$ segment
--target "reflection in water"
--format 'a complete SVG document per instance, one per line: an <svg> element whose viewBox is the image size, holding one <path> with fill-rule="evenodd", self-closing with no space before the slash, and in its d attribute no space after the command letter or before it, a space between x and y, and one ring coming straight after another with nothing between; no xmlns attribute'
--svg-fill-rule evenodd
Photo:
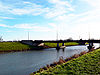
<svg viewBox="0 0 100 75"><path fill-rule="evenodd" d="M65 49L64 48L62 49L57 50L57 58L58 60L61 56L62 57L64 58L65 52L64 51ZM62 51L62 55L60 54Z"/></svg>
<svg viewBox="0 0 100 75"><path fill-rule="evenodd" d="M57 60L59 57L59 50L61 49L57 50Z"/></svg>
<svg viewBox="0 0 100 75"><path fill-rule="evenodd" d="M62 50L64 53L65 48L63 48Z"/></svg>
<svg viewBox="0 0 100 75"><path fill-rule="evenodd" d="M66 55L65 49L67 48L63 48L58 50L57 51L57 59L59 60L60 57L66 58L65 54Z"/></svg>
<svg viewBox="0 0 100 75"><path fill-rule="evenodd" d="M63 53L63 58L65 58L65 48L62 49Z"/></svg>

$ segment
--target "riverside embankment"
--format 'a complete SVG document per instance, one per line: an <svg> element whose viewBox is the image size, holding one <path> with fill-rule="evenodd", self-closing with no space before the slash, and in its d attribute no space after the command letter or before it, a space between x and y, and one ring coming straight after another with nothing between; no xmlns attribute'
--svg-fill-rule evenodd
<svg viewBox="0 0 100 75"><path fill-rule="evenodd" d="M47 48L55 48L57 45L57 43L43 43L45 44L44 48L43 46L36 46L28 45L18 42L0 42L0 53L5 52L11 52L22 51L35 50L39 50ZM78 45L78 43L73 42L69 42L64 44L67 46L76 45ZM59 46L63 45L61 44L63 43L59 43Z"/></svg>
<svg viewBox="0 0 100 75"><path fill-rule="evenodd" d="M44 68L42 68L38 71L34 73L36 74L33 73L29 75L57 75L55 74L64 75L62 74L71 75L69 74L74 75L85 75L89 74L90 75L90 74L95 75L99 75L100 73L100 49L95 49L97 50L94 50L90 52L91 51L87 52L82 52L79 54L77 54L69 58L66 58L64 61L63 59L59 60L59 62L54 63L53 66L48 66Z"/></svg>
<svg viewBox="0 0 100 75"><path fill-rule="evenodd" d="M26 45L19 42L0 42L0 52L11 52L22 51L29 50L35 48L32 46Z"/></svg>

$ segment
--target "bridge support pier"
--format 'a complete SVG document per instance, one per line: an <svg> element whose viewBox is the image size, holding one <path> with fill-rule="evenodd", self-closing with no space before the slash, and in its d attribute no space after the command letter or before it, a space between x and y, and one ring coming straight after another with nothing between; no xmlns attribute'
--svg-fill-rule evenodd
<svg viewBox="0 0 100 75"><path fill-rule="evenodd" d="M63 42L61 47L60 47L58 42L57 44L56 50L57 48L57 50L62 49L66 48L65 47L64 42Z"/></svg>
<svg viewBox="0 0 100 75"><path fill-rule="evenodd" d="M90 51L93 47L93 41L91 44L89 41L89 45L88 48Z"/></svg>
<svg viewBox="0 0 100 75"><path fill-rule="evenodd" d="M62 46L64 46L64 42L63 41Z"/></svg>
<svg viewBox="0 0 100 75"><path fill-rule="evenodd" d="M60 48L59 43L57 43L57 45L56 49L59 50Z"/></svg>

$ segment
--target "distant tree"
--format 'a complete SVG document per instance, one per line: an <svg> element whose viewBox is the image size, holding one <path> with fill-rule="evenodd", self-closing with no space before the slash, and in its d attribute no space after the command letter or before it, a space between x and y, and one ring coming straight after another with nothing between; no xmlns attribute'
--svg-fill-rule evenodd
<svg viewBox="0 0 100 75"><path fill-rule="evenodd" d="M87 40L96 40L93 38L89 39Z"/></svg>
<svg viewBox="0 0 100 75"><path fill-rule="evenodd" d="M93 38L91 38L91 40L96 40Z"/></svg>
<svg viewBox="0 0 100 75"><path fill-rule="evenodd" d="M82 39L83 38L79 39L82 40Z"/></svg>
<svg viewBox="0 0 100 75"><path fill-rule="evenodd" d="M66 40L73 40L72 37L70 37Z"/></svg>

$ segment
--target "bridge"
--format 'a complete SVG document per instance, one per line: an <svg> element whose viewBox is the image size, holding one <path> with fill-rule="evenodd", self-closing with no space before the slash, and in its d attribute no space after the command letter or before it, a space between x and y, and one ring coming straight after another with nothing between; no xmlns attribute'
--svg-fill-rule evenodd
<svg viewBox="0 0 100 75"><path fill-rule="evenodd" d="M100 43L100 40L34 40L36 41L30 40L23 40L20 42L26 43L32 45L36 45L42 43L50 42L51 43L61 43L72 42L76 42L80 44L85 44L86 42L91 43Z"/></svg>
<svg viewBox="0 0 100 75"><path fill-rule="evenodd" d="M100 43L100 40L34 40L36 41L30 40L23 40L20 42L25 43L31 45L38 45L39 44L48 42L53 43L61 43L72 42L76 42L80 44L85 44L86 42L91 43Z"/></svg>

